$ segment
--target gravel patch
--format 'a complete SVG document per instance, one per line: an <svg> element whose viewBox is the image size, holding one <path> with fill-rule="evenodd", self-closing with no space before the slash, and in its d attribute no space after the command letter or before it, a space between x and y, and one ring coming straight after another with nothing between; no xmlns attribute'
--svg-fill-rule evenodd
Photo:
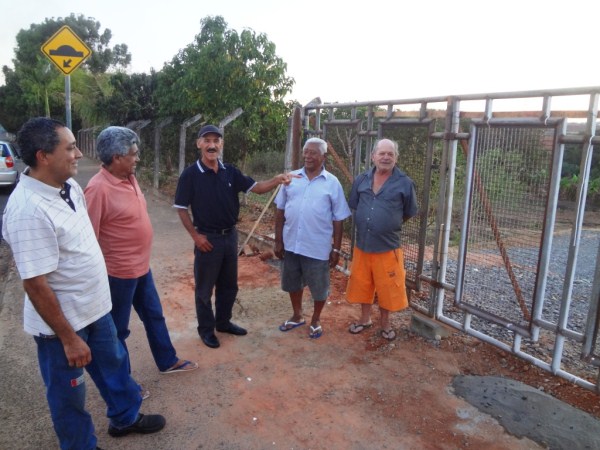
<svg viewBox="0 0 600 450"><path fill-rule="evenodd" d="M465 271L463 301L525 327L528 326L503 263L496 250L489 250L482 253L496 258L494 265L486 261L472 263L470 259ZM599 230L584 230L581 236L568 316L567 329L579 333L584 333L588 315L600 234ZM545 300L541 316L543 320L554 324L558 323L564 286L570 240L570 234L561 233L554 236L545 293ZM530 313L537 273L536 265L538 248L520 248L507 249L513 270ZM590 363L580 360L581 344L573 339L566 338L560 368L574 375L594 382L598 374L598 369ZM551 364L555 341L555 333L542 329L537 342L523 337L521 350L549 364ZM471 327L512 347L514 333L503 326L478 317L472 316ZM452 293L446 293L444 315L462 323L464 313L453 305L454 297ZM450 284L455 284L457 259L448 259L446 278ZM428 296L423 296L424 300L415 300L420 306L427 307ZM431 273L431 261L425 261L424 273Z"/></svg>

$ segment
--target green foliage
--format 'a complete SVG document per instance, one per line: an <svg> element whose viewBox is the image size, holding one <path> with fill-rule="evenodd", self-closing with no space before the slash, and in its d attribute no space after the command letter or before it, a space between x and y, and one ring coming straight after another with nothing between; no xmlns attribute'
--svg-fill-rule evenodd
<svg viewBox="0 0 600 450"><path fill-rule="evenodd" d="M579 175L582 155L582 144L567 144L565 147L561 177L569 177L574 174ZM594 151L592 154L590 177L592 179L600 177L600 152Z"/></svg>
<svg viewBox="0 0 600 450"><path fill-rule="evenodd" d="M16 65L14 70L7 67L3 67L6 83L2 88L3 94L0 103L2 111L10 115L15 115L26 119L32 116L52 115L60 112L61 105L64 112L64 78L52 67L52 63L39 52L32 59L32 66ZM20 120L12 126L11 121L4 121L9 129L16 130L24 120Z"/></svg>
<svg viewBox="0 0 600 450"><path fill-rule="evenodd" d="M579 181L579 176L574 174L569 177L565 177L561 178L560 183L560 196L565 200L575 201L576 197L577 188Z"/></svg>
<svg viewBox="0 0 600 450"><path fill-rule="evenodd" d="M158 107L154 99L154 92L157 85L158 75L154 70L149 74L135 74L129 75L120 72L110 75L107 80L107 88L103 95L98 97L96 108L102 111L112 124L125 124L134 120L151 119L156 118L156 112Z"/></svg>
<svg viewBox="0 0 600 450"><path fill-rule="evenodd" d="M566 144L564 150L564 154L561 173L560 192L560 198L569 201L575 201L577 198L577 187L579 182L581 161L582 157L582 144ZM587 199L588 204L596 206L600 205L600 152L594 150L592 157L588 184Z"/></svg>
<svg viewBox="0 0 600 450"><path fill-rule="evenodd" d="M577 191L580 180L578 175L573 174L569 177L562 177L560 183L560 191L559 196L562 200L571 201L577 201ZM587 198L587 203L596 206L600 205L600 177L592 178L588 181Z"/></svg>
<svg viewBox="0 0 600 450"><path fill-rule="evenodd" d="M3 71L5 79L5 85L0 86L0 122L8 131L16 132L22 124L29 118L28 105L26 97L27 93L23 91L20 80L16 73L4 66Z"/></svg>
<svg viewBox="0 0 600 450"><path fill-rule="evenodd" d="M229 28L221 16L203 18L201 25L201 30L193 42L179 52L160 72L156 94L160 115L187 118L199 113L203 113L203 121L217 123L239 107L245 111L226 131L226 158L231 161L243 159L248 152L260 145L260 150L265 151L265 143L274 150L284 145L290 108L282 99L291 89L294 80L286 76L286 64L275 54L275 45L267 39L266 34L258 34L251 30L244 30L240 33Z"/></svg>
<svg viewBox="0 0 600 450"><path fill-rule="evenodd" d="M519 166L521 153L515 150L507 152L501 149L491 149L478 156L478 166L483 166L487 168L496 168L492 171L488 170L480 174L482 183L485 186L486 194L492 200L502 198L508 192L512 192L518 183L516 171L515 169Z"/></svg>
<svg viewBox="0 0 600 450"><path fill-rule="evenodd" d="M268 151L264 152L258 152L250 155L245 163L241 162L237 165L245 167L244 172L258 180L271 177L277 173L281 173L284 168L284 163L285 153L282 151Z"/></svg>
<svg viewBox="0 0 600 450"><path fill-rule="evenodd" d="M595 178L590 180L588 184L588 191L587 198L588 202L595 206L600 205L600 178Z"/></svg>
<svg viewBox="0 0 600 450"><path fill-rule="evenodd" d="M287 134L287 121L293 106L282 99L291 91L294 81L286 75L287 66L276 54L275 45L263 34L248 30L239 32L229 29L223 17L208 17L202 20L199 34L158 73L128 75L117 70L129 64L131 57L125 44L109 47L112 34L109 29L102 31L98 21L73 14L67 17L49 19L18 32L13 69L3 67L6 84L0 87L0 121L11 131L16 131L30 116L47 115L59 118L64 117L64 77L40 51L41 45L64 25L68 25L92 50L92 54L80 68L71 74L71 92L73 129L100 127L110 124L123 125L135 120L150 119L152 124L141 131L143 167L150 168L154 163L154 127L162 118L173 117L173 124L164 128L161 137L160 167L162 176L178 169L179 125L182 120L201 113L203 122L218 123L238 108L243 108L243 114L227 126L225 134L225 161L251 163L274 174L283 168L282 158ZM187 136L186 153L188 161L197 157L195 146L195 130L190 129ZM253 154L264 152L269 156L252 158Z"/></svg>
<svg viewBox="0 0 600 450"><path fill-rule="evenodd" d="M109 90L108 82L109 76L105 74L94 75L86 71L78 71L71 73L71 98L73 115L76 119L74 129L84 128L109 122L109 116L96 106L98 99L103 97Z"/></svg>

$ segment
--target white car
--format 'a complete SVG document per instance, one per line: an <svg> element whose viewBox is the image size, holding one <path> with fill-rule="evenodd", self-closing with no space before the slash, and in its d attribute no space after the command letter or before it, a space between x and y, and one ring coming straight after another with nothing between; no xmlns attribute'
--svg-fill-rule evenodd
<svg viewBox="0 0 600 450"><path fill-rule="evenodd" d="M10 142L4 141L0 141L0 188L5 186L13 188L19 180L20 173L18 169L18 161L17 163L18 155L14 146Z"/></svg>

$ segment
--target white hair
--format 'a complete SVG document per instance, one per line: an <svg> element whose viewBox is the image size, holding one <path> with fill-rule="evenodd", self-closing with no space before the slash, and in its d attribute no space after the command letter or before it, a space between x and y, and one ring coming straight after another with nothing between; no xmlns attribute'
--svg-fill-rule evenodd
<svg viewBox="0 0 600 450"><path fill-rule="evenodd" d="M305 143L303 147L303 151L310 144L315 143L317 144L319 149L321 153L321 155L324 155L327 151L327 144L324 140L319 138L313 137L314 138L309 138Z"/></svg>
<svg viewBox="0 0 600 450"><path fill-rule="evenodd" d="M397 157L399 156L398 143L395 141L388 139L384 138L376 141L373 147L372 154L373 154L377 151L380 144L384 142L392 145L394 150L395 156Z"/></svg>

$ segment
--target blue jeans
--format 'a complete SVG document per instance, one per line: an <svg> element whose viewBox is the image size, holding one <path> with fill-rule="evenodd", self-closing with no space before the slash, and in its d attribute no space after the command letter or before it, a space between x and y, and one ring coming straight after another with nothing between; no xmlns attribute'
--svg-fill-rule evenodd
<svg viewBox="0 0 600 450"><path fill-rule="evenodd" d="M151 351L156 364L161 372L177 364L178 359L170 338L159 297L153 279L151 269L147 274L138 278L124 279L109 276L109 282L113 307L111 314L117 330L117 336L124 346L129 364L129 357L126 340L130 334L129 325L132 305L144 326Z"/></svg>
<svg viewBox="0 0 600 450"><path fill-rule="evenodd" d="M90 415L85 409L85 376L82 368L74 368L69 366L61 341L57 338L44 338L33 336L37 345L39 366L46 388L46 395L55 431L59 439L61 449L86 450L96 448L97 439L94 433L94 426ZM120 428L128 426L136 421L142 401L137 383L132 379L129 373L126 353L116 336L116 330L111 315L107 314L76 333L87 343L91 351L92 360L85 368L97 387L107 406L107 416L113 426Z"/></svg>
<svg viewBox="0 0 600 450"><path fill-rule="evenodd" d="M232 315L232 310L238 290L237 277L238 272L237 245L237 231L233 230L229 235L217 235L209 234L208 238L213 246L212 252L202 252L195 248L194 254L195 302L198 324L198 332L201 336L214 332L215 326L224 327L230 322ZM215 314L213 311L211 299L214 287L215 294Z"/></svg>

